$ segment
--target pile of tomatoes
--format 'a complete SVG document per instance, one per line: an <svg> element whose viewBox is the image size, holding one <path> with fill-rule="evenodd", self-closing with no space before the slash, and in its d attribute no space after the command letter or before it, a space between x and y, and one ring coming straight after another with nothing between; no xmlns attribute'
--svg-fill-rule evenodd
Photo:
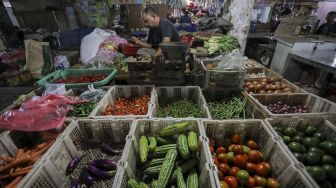
<svg viewBox="0 0 336 188"><path fill-rule="evenodd" d="M54 82L57 83L71 84L80 83L86 83L97 82L103 80L108 76L103 74L102 74L99 74L95 75L88 75L74 76L70 76L63 79L57 80Z"/></svg>
<svg viewBox="0 0 336 188"><path fill-rule="evenodd" d="M277 188L281 186L275 179L270 177L271 167L269 163L265 162L263 158L263 154L258 150L258 145L254 140L249 140L244 144L238 134L232 134L230 138L225 139L222 141L215 141L214 139L210 139L209 142L210 152L211 152L214 164L217 166L218 172L218 176L221 184L221 188L228 188L249 187L260 187Z"/></svg>

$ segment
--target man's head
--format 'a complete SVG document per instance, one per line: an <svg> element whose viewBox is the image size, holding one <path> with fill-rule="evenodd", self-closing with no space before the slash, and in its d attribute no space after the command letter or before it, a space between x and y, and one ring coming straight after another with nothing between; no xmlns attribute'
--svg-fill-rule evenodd
<svg viewBox="0 0 336 188"><path fill-rule="evenodd" d="M156 12L152 7L147 7L143 10L142 14L142 18L145 24L145 26L152 28L159 27L160 19L160 18Z"/></svg>
<svg viewBox="0 0 336 188"><path fill-rule="evenodd" d="M330 12L329 12L326 17L327 23L331 23L335 21L336 17L336 12L334 11Z"/></svg>

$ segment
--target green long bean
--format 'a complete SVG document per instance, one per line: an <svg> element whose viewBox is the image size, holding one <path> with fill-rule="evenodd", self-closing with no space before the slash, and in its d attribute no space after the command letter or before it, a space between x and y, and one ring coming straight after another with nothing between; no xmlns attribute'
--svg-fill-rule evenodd
<svg viewBox="0 0 336 188"><path fill-rule="evenodd" d="M186 99L182 99L165 106L160 106L157 112L157 116L162 118L163 117L168 117L181 118L190 117L201 118L202 116L202 112L199 106L191 101Z"/></svg>
<svg viewBox="0 0 336 188"><path fill-rule="evenodd" d="M245 110L247 101L245 97L243 100L237 97L234 97L228 100L224 100L219 102L210 102L208 106L209 108L209 110L213 119L223 120L224 119L236 119L241 118L245 119L246 117Z"/></svg>

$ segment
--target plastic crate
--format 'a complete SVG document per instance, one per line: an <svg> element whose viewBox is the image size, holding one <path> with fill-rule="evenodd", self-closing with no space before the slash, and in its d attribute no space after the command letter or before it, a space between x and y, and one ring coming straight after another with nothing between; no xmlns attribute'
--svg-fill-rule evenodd
<svg viewBox="0 0 336 188"><path fill-rule="evenodd" d="M327 139L330 139L335 138L336 134L336 127L333 125L328 121L321 118L277 118L271 119L269 118L265 120L267 125L269 126L274 134L281 138L281 142L284 146L287 152L293 158L296 163L301 164L295 157L283 141L282 139L276 132L273 128L276 127L283 128L292 127L296 128L300 130L307 128L309 126L314 126L317 130L318 132L323 133L324 137L325 135ZM317 184L305 169L304 167L303 169L303 173L309 178L312 183L313 187L319 187Z"/></svg>
<svg viewBox="0 0 336 188"><path fill-rule="evenodd" d="M33 139L37 139L38 136L39 138L40 132L35 132L31 133L18 131L6 131L0 134L0 156L8 156L15 157L16 154L18 149L27 146L27 143L31 142ZM32 186L31 182L32 182L31 178L40 167L49 154L53 149L61 137L61 135L66 131L64 129L63 133L61 131L55 142L43 155L42 158L35 162L34 166L31 171L26 175L23 178L20 182L19 181L18 187L41 187L39 186ZM38 181L32 184L34 184L35 185L39 183L40 179L44 179L46 181L50 181L50 178L44 175L35 181ZM72 121L66 121L65 123L67 127L67 128L72 127L74 122ZM1 182L0 185L1 187Z"/></svg>
<svg viewBox="0 0 336 188"><path fill-rule="evenodd" d="M34 175L29 183L34 184L35 180L46 175L50 177L50 181L45 188L54 187L70 187L71 179L73 177L78 177L82 166L94 159L106 159L119 160L123 154L113 156L113 157L106 154L101 151L98 144L104 143L113 143L117 149L123 149L126 137L131 127L133 120L128 119L120 120L104 120L82 119L82 120L75 121L74 127L69 128L49 154L42 164L42 167ZM65 174L66 167L72 158L79 155L83 155L82 159L79 165L71 175L67 176ZM117 173L113 179L104 181L96 181L92 187L112 187L114 179L117 175Z"/></svg>
<svg viewBox="0 0 336 188"><path fill-rule="evenodd" d="M134 85L117 85L110 88L105 95L100 101L92 112L93 116L91 117L98 119L102 119L121 118L148 118L152 107L153 96L154 86L152 85L144 85L140 86ZM142 95L149 95L151 98L149 103L148 104L148 111L146 115L131 115L115 116L109 115L105 116L101 114L104 111L108 105L114 105L114 103L117 99L121 97L125 98L141 96Z"/></svg>
<svg viewBox="0 0 336 188"><path fill-rule="evenodd" d="M255 68L249 68L245 70L247 70L246 75L246 79L256 79L272 77L278 78L282 78L282 76L273 71L272 70L265 67L259 67ZM259 74L257 73L262 73L266 76L262 77L259 77L255 78L250 76L250 74Z"/></svg>
<svg viewBox="0 0 336 188"><path fill-rule="evenodd" d="M113 187L126 188L128 179L138 177L139 172L141 172L137 166L139 163L139 157L138 144L140 136L144 134L149 135L154 135L158 134L161 129L170 124L182 122L187 121L191 121L191 126L187 129L197 132L199 139L199 151L198 149L200 163L199 163L198 167L199 183L199 187L216 187L214 179L213 174L214 167L209 164L210 160L205 150L206 146L203 135L205 135L199 124L199 120L192 120L172 119L168 120L160 119L156 119L148 120L140 119L135 121L135 125L131 129L126 146L127 150L122 157L123 167L119 173L118 172L119 176Z"/></svg>
<svg viewBox="0 0 336 188"><path fill-rule="evenodd" d="M246 70L245 69L233 70L229 70L225 71L221 70L217 70L213 69L211 70L206 67L206 63L201 60L200 62L203 70L204 72L204 79L205 77L204 87L205 89L209 87L214 87L231 88L242 89L243 87L246 74Z"/></svg>
<svg viewBox="0 0 336 188"><path fill-rule="evenodd" d="M157 112L160 106L160 98L172 98L183 99L181 98L187 99L192 101L198 105L202 112L202 118L207 119L209 119L211 116L206 104L206 102L201 90L200 87L196 86L176 86L174 87L156 87L154 97L152 110L149 117L152 118L158 118L157 116ZM184 117L187 118L195 118L193 117ZM173 117L165 117L168 118L175 118Z"/></svg>
<svg viewBox="0 0 336 188"><path fill-rule="evenodd" d="M332 119L336 119L336 104L332 102L312 94L297 94L283 94L261 95L252 95L253 99L257 105L261 107L263 111L267 114L268 117L296 117L323 117ZM303 113L275 114L269 111L266 106L280 101L289 105L303 105L308 106L311 112L309 113Z"/></svg>
<svg viewBox="0 0 336 188"><path fill-rule="evenodd" d="M42 87L43 87L48 83L52 83L60 79L65 78L69 76L75 76L90 75L103 74L107 75L103 80L95 82L89 83L87 83L65 84L66 88L71 88L86 87L90 84L93 84L94 87L97 87L102 86L107 84L115 77L117 73L117 69L111 68L108 68L104 69L73 69L59 70L52 73L37 81L37 84Z"/></svg>
<svg viewBox="0 0 336 188"><path fill-rule="evenodd" d="M253 139L258 145L260 150L263 154L264 159L269 162L272 167L271 176L278 180L282 187L287 187L288 182L282 182L289 179L280 179L281 176L288 171L288 167L292 165L296 165L293 160L292 156L289 156L283 145L277 141L274 134L265 123L261 120L226 120L222 121L208 120L203 120L202 123L207 138L221 139L222 140L225 138L230 138L231 134L235 133L239 134L244 142L249 139ZM306 185L306 179L302 179L300 184ZM219 186L219 180L216 175L216 179ZM211 156L209 148L208 149L208 155ZM298 171L300 169L294 168Z"/></svg>
<svg viewBox="0 0 336 188"><path fill-rule="evenodd" d="M220 101L231 98L231 97L235 96L241 98L242 100L246 99L245 111L246 117L244 118L237 118L240 119L264 119L267 117L265 112L262 111L260 107L256 105L250 97L245 93L241 91L220 89L214 88L209 87L207 90L203 91L205 99L206 99L207 103L215 101ZM214 119L213 114L212 116L211 111L209 106L208 104L208 108L210 113L211 119Z"/></svg>

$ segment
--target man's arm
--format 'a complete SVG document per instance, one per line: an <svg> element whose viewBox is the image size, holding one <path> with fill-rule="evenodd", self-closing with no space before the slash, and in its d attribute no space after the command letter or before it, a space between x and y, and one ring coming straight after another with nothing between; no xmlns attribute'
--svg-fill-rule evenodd
<svg viewBox="0 0 336 188"><path fill-rule="evenodd" d="M162 41L162 43L166 43L171 42L171 37L164 37ZM156 50L156 52L154 56L158 56L162 54L162 51L160 47Z"/></svg>
<svg viewBox="0 0 336 188"><path fill-rule="evenodd" d="M151 48L152 46L152 45L146 42L144 42L135 37L132 37L131 40L137 44L138 44L142 47L147 48Z"/></svg>

